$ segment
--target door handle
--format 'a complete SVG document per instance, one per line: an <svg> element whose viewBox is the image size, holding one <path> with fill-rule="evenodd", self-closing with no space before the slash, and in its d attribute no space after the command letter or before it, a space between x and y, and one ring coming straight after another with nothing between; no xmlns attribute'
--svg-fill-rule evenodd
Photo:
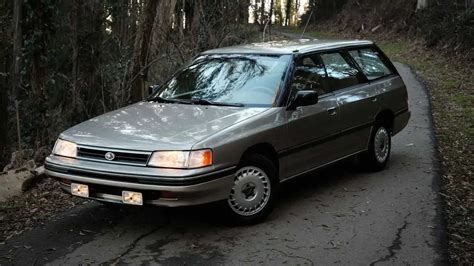
<svg viewBox="0 0 474 266"><path fill-rule="evenodd" d="M370 100L373 102L377 102L378 98L377 100L377 97L374 97Z"/></svg>
<svg viewBox="0 0 474 266"><path fill-rule="evenodd" d="M332 115L336 115L337 111L336 112L336 107L332 107L327 109L328 114Z"/></svg>

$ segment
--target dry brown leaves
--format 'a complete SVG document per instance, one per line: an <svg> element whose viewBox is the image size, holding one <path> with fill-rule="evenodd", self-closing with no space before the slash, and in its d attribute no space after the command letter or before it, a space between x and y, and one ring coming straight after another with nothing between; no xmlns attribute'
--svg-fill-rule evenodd
<svg viewBox="0 0 474 266"><path fill-rule="evenodd" d="M76 198L62 192L57 182L49 178L43 178L34 188L20 196L13 198L6 202L0 203L0 243L5 241L30 229L39 224L43 223L52 218L58 213L75 206L84 202L82 199Z"/></svg>

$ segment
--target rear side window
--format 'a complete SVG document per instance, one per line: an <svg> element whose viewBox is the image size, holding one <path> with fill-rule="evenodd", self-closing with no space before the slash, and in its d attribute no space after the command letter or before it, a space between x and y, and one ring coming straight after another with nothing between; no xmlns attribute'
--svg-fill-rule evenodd
<svg viewBox="0 0 474 266"><path fill-rule="evenodd" d="M348 53L354 58L354 59L360 67L368 80L372 80L384 77L393 74L389 67L384 63L380 56L378 52L371 49L361 49L359 50L353 50Z"/></svg>
<svg viewBox="0 0 474 266"><path fill-rule="evenodd" d="M359 72L357 68L348 63L344 57L339 53L329 53L327 54L321 54L320 56L325 66L327 73L327 82L333 90L336 90L356 85L360 83L358 76L359 76Z"/></svg>

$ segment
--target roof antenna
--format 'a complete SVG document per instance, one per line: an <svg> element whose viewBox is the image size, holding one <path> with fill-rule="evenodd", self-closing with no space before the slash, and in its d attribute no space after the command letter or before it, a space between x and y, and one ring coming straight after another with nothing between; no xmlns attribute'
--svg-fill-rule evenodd
<svg viewBox="0 0 474 266"><path fill-rule="evenodd" d="M313 14L313 9L312 7L308 20L307 18L306 24L302 33L300 37L300 39L303 39L305 33L308 25L310 21Z"/></svg>

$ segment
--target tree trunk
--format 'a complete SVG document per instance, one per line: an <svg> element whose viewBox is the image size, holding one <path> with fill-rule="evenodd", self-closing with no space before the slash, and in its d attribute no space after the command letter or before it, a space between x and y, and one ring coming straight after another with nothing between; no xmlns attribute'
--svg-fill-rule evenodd
<svg viewBox="0 0 474 266"><path fill-rule="evenodd" d="M145 95L145 84L147 72L147 64L154 23L156 17L159 0L148 0L145 4L141 15L142 19L140 23L135 41L133 56L131 62L131 67L129 72L130 94L129 101L133 103L144 99Z"/></svg>
<svg viewBox="0 0 474 266"><path fill-rule="evenodd" d="M273 24L272 23L272 21L274 6L274 0L271 0L270 4L269 13L269 25Z"/></svg>
<svg viewBox="0 0 474 266"><path fill-rule="evenodd" d="M11 84L12 86L10 96L11 100L16 102L19 98L19 94L21 81L21 71L22 57L21 53L23 43L22 16L22 10L23 0L15 0L14 3L13 26L13 47L11 79ZM18 139L17 140L18 149L21 150L20 132L17 132ZM20 122L16 120L17 126L17 130L20 130L19 124ZM20 110L15 110L18 112Z"/></svg>
<svg viewBox="0 0 474 266"><path fill-rule="evenodd" d="M102 101L102 82L101 78L102 57L103 51L102 47L103 39L103 33L105 30L103 27L103 22L102 17L104 16L103 1L99 0L91 0L86 2L86 9L92 17L86 20L89 33L87 37L89 41L89 46L86 46L87 56L90 58L83 65L87 65L84 69L80 71L84 73L83 79L87 81L87 91L85 91L86 111L87 118L93 117L96 112L105 112L106 110L97 111L98 106L97 103Z"/></svg>
<svg viewBox="0 0 474 266"><path fill-rule="evenodd" d="M21 24L22 16L22 8L23 0L15 0L14 3L13 26L13 58L11 76L11 86L12 84L11 96L14 100L18 99L19 88L20 80L20 74L22 58L21 59L22 39L22 28Z"/></svg>
<svg viewBox="0 0 474 266"><path fill-rule="evenodd" d="M9 148L8 142L9 124L10 120L8 110L8 96L9 88L6 87L10 85L7 73L8 73L11 62L9 53L10 51L5 46L5 50L1 51L0 58L4 58L3 62L0 61L0 122L0 172L3 166L2 164L10 153Z"/></svg>
<svg viewBox="0 0 474 266"><path fill-rule="evenodd" d="M112 20L111 25L111 32L115 37L120 45L121 46L127 40L128 30L127 31L128 21L129 1L119 1L110 8L110 12Z"/></svg>
<svg viewBox="0 0 474 266"><path fill-rule="evenodd" d="M78 93L77 87L78 75L78 55L79 51L78 34L78 23L79 13L81 2L81 0L74 0L72 4L72 8L70 16L71 41L72 51L72 75L71 79L72 85L71 83L72 88L71 107L73 111L74 114L77 107L76 100Z"/></svg>
<svg viewBox="0 0 474 266"><path fill-rule="evenodd" d="M249 16L249 8L250 4L249 0L239 0L239 22L243 24L248 24Z"/></svg>
<svg viewBox="0 0 474 266"><path fill-rule="evenodd" d="M130 46L134 44L133 39L134 34L138 33L137 32L137 23L139 15L140 5L137 0L132 0L131 2L130 9L129 28L128 27L129 33L129 39L128 39L130 42L126 44Z"/></svg>
<svg viewBox="0 0 474 266"><path fill-rule="evenodd" d="M154 21L156 28L153 30L159 34L155 38L159 44L164 41L169 34L172 29L173 18L172 16L175 12L176 7L177 3L177 0L170 0L166 1L161 1L158 6L158 10L156 13L156 17Z"/></svg>
<svg viewBox="0 0 474 266"><path fill-rule="evenodd" d="M185 9L186 5L185 4L185 0L180 0L179 4L178 2L176 7L177 11L175 13L176 18L176 22L180 38L183 39L184 39L184 27L185 13Z"/></svg>
<svg viewBox="0 0 474 266"><path fill-rule="evenodd" d="M290 26L292 10L291 11L292 7L291 9L292 4L292 0L287 0L286 4L286 8L285 13L286 13L285 18L285 26Z"/></svg>
<svg viewBox="0 0 474 266"><path fill-rule="evenodd" d="M291 11L293 11L292 14L293 25L296 26L298 26L298 15L299 7L300 3L299 0L295 0L295 3L293 8L295 8ZM336 4L335 0L334 2L334 6Z"/></svg>
<svg viewBox="0 0 474 266"><path fill-rule="evenodd" d="M192 2L188 0L185 1L184 16L185 20L184 24L184 28L187 32L188 31L193 29L194 16L193 18L194 12L194 2Z"/></svg>
<svg viewBox="0 0 474 266"><path fill-rule="evenodd" d="M282 26L283 22L283 14L282 9L281 0L277 0L274 4L274 8L275 20L275 24L279 24L277 25Z"/></svg>
<svg viewBox="0 0 474 266"><path fill-rule="evenodd" d="M199 52L206 50L209 46L210 43L209 36L207 29L208 25L204 16L207 14L204 12L202 0L196 0L194 6L194 17L193 27L197 27L197 32L194 33L197 34L197 48Z"/></svg>
<svg viewBox="0 0 474 266"><path fill-rule="evenodd" d="M265 21L265 0L261 0L261 1L260 23L263 31L264 26L266 22Z"/></svg>
<svg viewBox="0 0 474 266"><path fill-rule="evenodd" d="M46 144L48 139L49 125L49 120L47 119L48 103L46 95L45 87L46 83L46 74L47 74L43 58L47 58L46 39L41 40L42 43L37 50L33 53L32 60L32 66L31 77L33 92L31 98L34 102L35 107L36 105L35 111L38 112L39 117L39 121L35 121L35 126L36 134L35 138L40 144L40 146Z"/></svg>
<svg viewBox="0 0 474 266"><path fill-rule="evenodd" d="M465 0L465 8L468 9L474 7L474 0Z"/></svg>

